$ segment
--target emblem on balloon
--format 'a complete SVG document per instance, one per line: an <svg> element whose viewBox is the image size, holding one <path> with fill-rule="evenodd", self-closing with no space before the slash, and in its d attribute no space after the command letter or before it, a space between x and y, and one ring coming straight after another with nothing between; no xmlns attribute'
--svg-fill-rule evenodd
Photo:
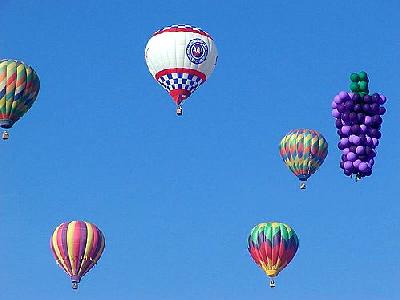
<svg viewBox="0 0 400 300"><path fill-rule="evenodd" d="M208 49L207 44L201 39L197 38L192 40L187 44L186 51L187 56L192 63L196 64L200 64L204 62L206 60L208 52Z"/></svg>

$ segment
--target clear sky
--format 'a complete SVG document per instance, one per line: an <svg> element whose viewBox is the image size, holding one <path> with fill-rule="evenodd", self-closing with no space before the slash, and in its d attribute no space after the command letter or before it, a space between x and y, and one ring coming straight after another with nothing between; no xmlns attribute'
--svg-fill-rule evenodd
<svg viewBox="0 0 400 300"><path fill-rule="evenodd" d="M34 67L42 81L39 98L30 111L11 129L9 142L0 143L2 181L0 188L0 271L2 300L35 299L45 300L84 299L198 300L281 299L399 299L400 258L398 181L400 137L398 126L399 98L400 2L396 0L378 1L159 1L106 1L0 0L0 57L20 59ZM152 78L144 61L144 47L150 35L161 27L177 23L193 24L211 33L219 50L218 64L212 76L186 103L183 117L175 117L175 106L168 95ZM373 176L357 183L342 174L338 166L340 157L330 103L335 93L348 88L350 72L362 70L369 72L371 92L383 92L388 100ZM67 275L56 265L49 248L49 239L55 227L62 222L77 219L93 222L105 233L107 245L99 264L84 277L77 292L72 290ZM299 236L300 247L294 260L277 278L277 289L271 290L263 273L252 261L247 251L247 234L256 223L275 220L291 224ZM284 165L277 152L280 139L292 128L314 128L324 134L330 146L325 163L310 180L306 191L299 191L297 180Z"/></svg>

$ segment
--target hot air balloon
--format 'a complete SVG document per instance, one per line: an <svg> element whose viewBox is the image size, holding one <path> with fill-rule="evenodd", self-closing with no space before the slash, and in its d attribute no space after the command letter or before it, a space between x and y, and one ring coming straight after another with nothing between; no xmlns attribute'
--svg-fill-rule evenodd
<svg viewBox="0 0 400 300"><path fill-rule="evenodd" d="M274 279L291 261L295 255L299 245L299 240L294 230L289 225L278 222L269 222L267 223L262 223L257 225L252 229L248 239L248 250L256 264L263 269L267 276L270 277L270 288L275 287L275 283Z"/></svg>
<svg viewBox="0 0 400 300"><path fill-rule="evenodd" d="M315 173L322 164L328 153L328 144L322 134L315 130L303 129L296 129L290 131L281 141L279 147L280 154L284 162L293 173L301 181L300 186L301 189L305 189L306 185L305 183L310 176Z"/></svg>
<svg viewBox="0 0 400 300"><path fill-rule="evenodd" d="M218 55L216 46L211 36L206 32L199 28L189 25L172 25L161 29L154 33L148 42L145 48L145 59L150 72L155 79L170 95L177 106L177 115L182 115L182 105L185 100L193 94L196 89L206 81L214 70L217 60Z"/></svg>
<svg viewBox="0 0 400 300"><path fill-rule="evenodd" d="M78 284L83 276L97 263L101 256L105 247L105 238L101 231L93 224L81 221L73 221L60 224L55 230L50 240L50 248L58 265L70 276L72 283L72 289L78 289Z"/></svg>
<svg viewBox="0 0 400 300"><path fill-rule="evenodd" d="M355 177L355 181L368 176L372 176L373 167L377 154L377 147L382 134L381 129L386 108L382 105L386 104L387 99L383 94L375 93L369 95L369 79L366 72L362 71L358 73L352 73L350 77L351 82L350 87L351 92L341 91L333 98L332 105L332 116L336 119L335 124L339 138L338 148L341 150L341 160L339 165L346 176Z"/></svg>
<svg viewBox="0 0 400 300"><path fill-rule="evenodd" d="M11 128L31 107L38 95L40 87L40 83L39 78L36 73L31 67L20 61L7 59L3 60L0 60L0 126L5 129L2 136L3 140L7 140L9 136L7 129Z"/></svg>

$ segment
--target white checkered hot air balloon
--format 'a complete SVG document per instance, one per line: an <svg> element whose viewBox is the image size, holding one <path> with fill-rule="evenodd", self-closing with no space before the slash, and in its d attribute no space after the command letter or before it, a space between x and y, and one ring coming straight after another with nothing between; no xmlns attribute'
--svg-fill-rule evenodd
<svg viewBox="0 0 400 300"><path fill-rule="evenodd" d="M177 105L177 114L181 116L182 112L181 104L185 100L202 84L206 81L213 71L216 64L218 55L216 46L211 36L206 32L196 27L188 25L175 25L163 28L154 33L148 42L145 49L145 59L150 72L161 86L166 89Z"/></svg>

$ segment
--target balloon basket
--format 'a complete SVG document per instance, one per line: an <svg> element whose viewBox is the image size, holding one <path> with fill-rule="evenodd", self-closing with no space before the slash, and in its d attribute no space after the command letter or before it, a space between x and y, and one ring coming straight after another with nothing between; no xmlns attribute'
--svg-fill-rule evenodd
<svg viewBox="0 0 400 300"><path fill-rule="evenodd" d="M76 290L77 288L78 290L78 282L72 282L72 289Z"/></svg>
<svg viewBox="0 0 400 300"><path fill-rule="evenodd" d="M3 130L2 137L3 140L8 140L9 138L9 134L7 130L5 130L4 132Z"/></svg>
<svg viewBox="0 0 400 300"><path fill-rule="evenodd" d="M301 182L300 185L300 189L302 190L306 189L306 183L305 182Z"/></svg>
<svg viewBox="0 0 400 300"><path fill-rule="evenodd" d="M177 116L181 116L183 114L183 110L181 105L178 105L176 110L176 114Z"/></svg>
<svg viewBox="0 0 400 300"><path fill-rule="evenodd" d="M272 278L269 283L270 288L274 288L276 285L275 286L275 282Z"/></svg>

